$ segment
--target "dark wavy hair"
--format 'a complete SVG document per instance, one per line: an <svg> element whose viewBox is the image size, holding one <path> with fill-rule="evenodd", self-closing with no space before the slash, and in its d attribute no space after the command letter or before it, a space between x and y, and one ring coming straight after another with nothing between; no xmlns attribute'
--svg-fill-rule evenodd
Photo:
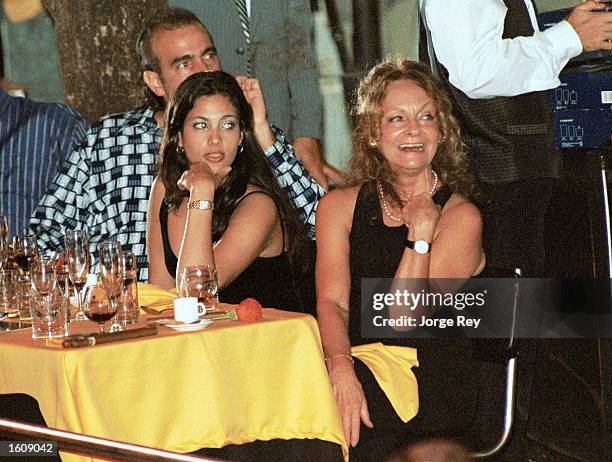
<svg viewBox="0 0 612 462"><path fill-rule="evenodd" d="M181 28L193 25L200 26L208 35L212 42L212 37L206 27L192 11L184 8L167 6L159 11L148 21L140 32L136 44L136 50L140 60L141 71L152 71L161 75L161 70L159 60L153 51L153 37L159 31L172 31ZM145 84L144 93L146 102L155 110L162 110L165 106L165 102L163 98L154 94Z"/></svg>
<svg viewBox="0 0 612 462"><path fill-rule="evenodd" d="M164 200L172 211L178 209L189 192L178 188L177 183L184 171L191 166L184 151L179 148L179 135L183 130L185 119L199 97L218 95L226 96L238 113L240 128L243 134L242 151L237 154L231 166L231 171L215 192L212 231L213 242L218 241L224 232L240 198L244 195L249 183L268 193L275 202L280 215L283 234L291 260L294 261L303 255L307 241L305 227L297 212L281 189L262 150L255 137L253 126L253 115L252 110L236 80L229 74L220 71L194 73L179 85L165 112L165 130L160 149L159 176L166 189Z"/></svg>
<svg viewBox="0 0 612 462"><path fill-rule="evenodd" d="M351 111L355 119L355 127L353 131L352 152L348 170L348 183L354 185L373 180L380 182L386 194L390 196L397 206L402 203L393 187L394 175L388 162L376 146L372 146L371 142L377 139L382 119L382 103L387 93L388 84L401 80L411 80L424 90L431 99L436 108L441 138L431 166L452 191L469 198L476 194L475 180L468 170L468 159L466 155L466 148L461 135L459 125L452 113L452 105L445 89L424 64L403 58L391 58L376 65L360 82L355 103Z"/></svg>

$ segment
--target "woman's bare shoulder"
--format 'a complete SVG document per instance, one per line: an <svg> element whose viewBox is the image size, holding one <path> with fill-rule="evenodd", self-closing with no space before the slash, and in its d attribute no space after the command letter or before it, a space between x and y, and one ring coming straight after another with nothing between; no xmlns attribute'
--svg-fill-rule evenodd
<svg viewBox="0 0 612 462"><path fill-rule="evenodd" d="M264 189L255 185L248 184L245 192L238 200L238 205L235 212L242 214L246 212L250 214L255 214L262 213L276 215L277 213L277 208L276 203L272 196Z"/></svg>
<svg viewBox="0 0 612 462"><path fill-rule="evenodd" d="M165 196L165 187L162 181L159 177L156 177L153 182L151 187L150 198L150 203L155 205L156 208L158 208L163 200Z"/></svg>
<svg viewBox="0 0 612 462"><path fill-rule="evenodd" d="M352 186L333 190L324 195L320 200L319 208L325 203L324 207L332 208L333 207L340 207L344 209L355 204L358 193L362 186Z"/></svg>
<svg viewBox="0 0 612 462"><path fill-rule="evenodd" d="M361 186L354 186L345 188L332 190L321 198L317 207L317 224L320 221L326 223L329 221L342 224L350 229L351 224L356 201Z"/></svg>
<svg viewBox="0 0 612 462"><path fill-rule="evenodd" d="M441 219L443 218L445 223L464 226L467 224L482 227L482 220L480 212L477 206L462 195L455 193L453 193L442 210Z"/></svg>

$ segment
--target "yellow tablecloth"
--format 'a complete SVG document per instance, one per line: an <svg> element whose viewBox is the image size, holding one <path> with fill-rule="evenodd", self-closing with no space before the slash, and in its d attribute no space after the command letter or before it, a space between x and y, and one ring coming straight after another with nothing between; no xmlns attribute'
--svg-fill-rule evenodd
<svg viewBox="0 0 612 462"><path fill-rule="evenodd" d="M163 327L157 336L75 350L51 349L32 339L28 330L0 334L0 393L26 393L37 399L46 422L51 427L180 452L190 452L202 447L214 447L277 438L315 438L341 444L346 452L342 428L322 357L319 335L315 320L308 315L265 309L263 321L250 324L231 321L218 321L201 331L180 334ZM92 322L75 323L75 330L86 328L96 330ZM64 461L83 460L76 456L63 454Z"/></svg>

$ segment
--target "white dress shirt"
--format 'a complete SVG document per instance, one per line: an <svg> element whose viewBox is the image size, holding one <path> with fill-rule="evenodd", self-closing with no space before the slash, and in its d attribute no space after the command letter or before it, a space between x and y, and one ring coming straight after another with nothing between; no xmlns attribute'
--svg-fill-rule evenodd
<svg viewBox="0 0 612 462"><path fill-rule="evenodd" d="M420 0L421 7L424 11L437 59L449 71L449 81L469 97L474 99L515 95L554 88L560 84L558 76L568 61L582 52L582 45L578 35L569 23L564 20L543 32L539 30L531 0L525 0L535 32L533 36L502 40L506 7L502 0Z"/></svg>

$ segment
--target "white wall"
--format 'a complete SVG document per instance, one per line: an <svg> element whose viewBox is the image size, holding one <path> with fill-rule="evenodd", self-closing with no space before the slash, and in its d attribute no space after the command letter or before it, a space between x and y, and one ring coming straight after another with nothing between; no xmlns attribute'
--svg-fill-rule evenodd
<svg viewBox="0 0 612 462"><path fill-rule="evenodd" d="M568 8L570 8L581 2L579 0L535 0L535 4L539 12L543 12L547 11Z"/></svg>

